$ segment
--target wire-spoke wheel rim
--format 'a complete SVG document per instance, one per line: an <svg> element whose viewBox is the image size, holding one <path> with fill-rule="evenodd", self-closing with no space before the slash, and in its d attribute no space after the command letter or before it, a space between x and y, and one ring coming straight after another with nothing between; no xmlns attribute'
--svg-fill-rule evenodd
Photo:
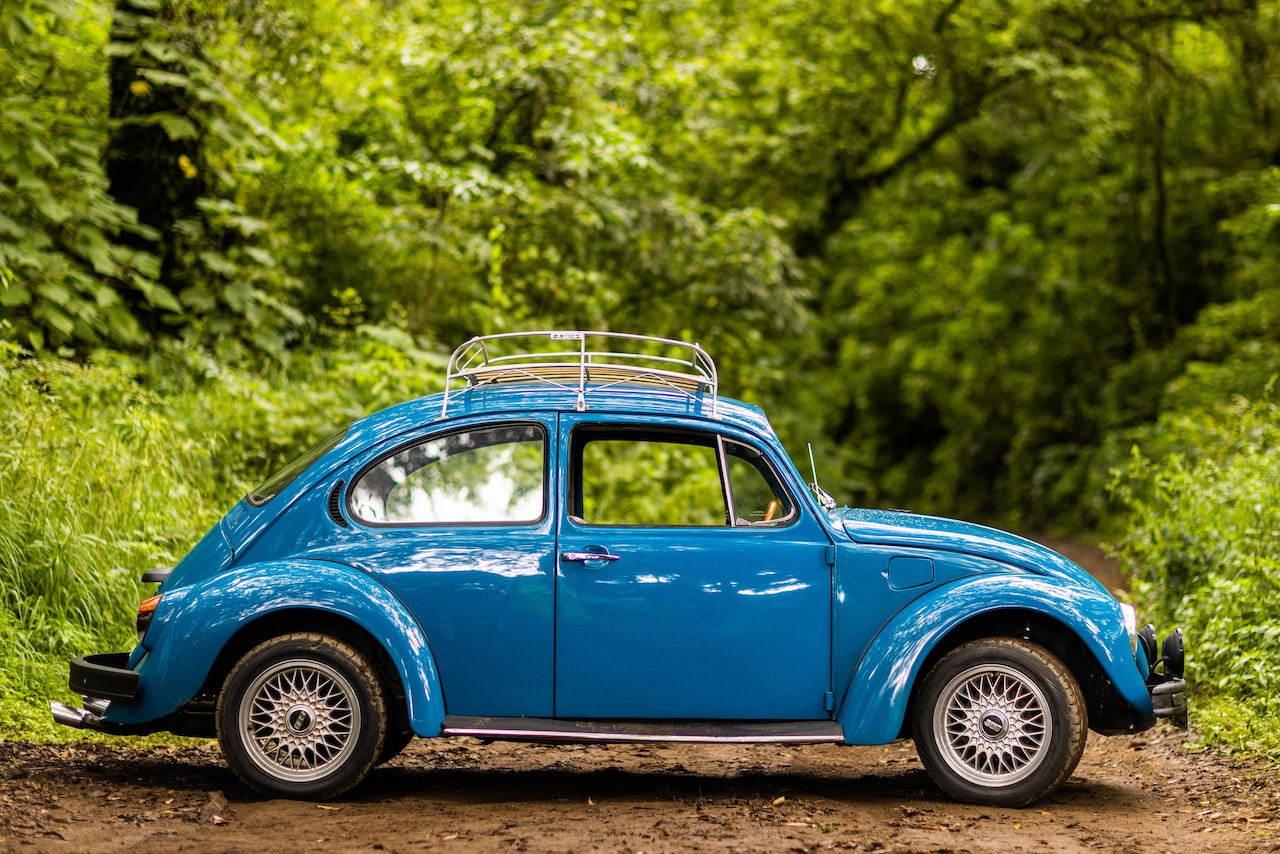
<svg viewBox="0 0 1280 854"><path fill-rule="evenodd" d="M999 664L980 664L962 671L945 686L934 709L933 734L944 761L961 778L984 787L1008 786L1025 779L1035 772L1047 757L1053 720L1051 707L1042 689L1022 671Z"/></svg>
<svg viewBox="0 0 1280 854"><path fill-rule="evenodd" d="M238 723L249 758L257 767L274 778L294 782L309 782L325 777L343 766L355 751L362 724L359 696L352 684L340 671L322 662L303 658L280 661L262 671L244 692L238 711Z"/></svg>

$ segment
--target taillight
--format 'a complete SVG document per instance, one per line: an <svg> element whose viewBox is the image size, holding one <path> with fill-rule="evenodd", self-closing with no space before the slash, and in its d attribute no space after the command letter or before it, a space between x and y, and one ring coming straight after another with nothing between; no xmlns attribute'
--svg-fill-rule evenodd
<svg viewBox="0 0 1280 854"><path fill-rule="evenodd" d="M138 642L141 643L145 634L151 623L156 609L161 599L163 594L158 594L148 598L141 603L139 607L136 621Z"/></svg>

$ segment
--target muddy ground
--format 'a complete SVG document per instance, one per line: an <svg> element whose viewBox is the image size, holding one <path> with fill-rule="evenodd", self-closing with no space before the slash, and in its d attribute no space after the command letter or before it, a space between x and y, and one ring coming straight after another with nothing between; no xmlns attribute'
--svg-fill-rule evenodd
<svg viewBox="0 0 1280 854"><path fill-rule="evenodd" d="M1030 808L1006 809L960 805L944 797L929 779L909 742L867 749L836 746L555 746L485 743L472 739L419 740L343 800L320 804L264 799L242 786L224 764L216 745L141 750L96 744L38 746L0 742L0 852L416 852L420 851L779 852L850 851L873 852L1219 852L1280 851L1280 772L1262 763L1237 764L1215 753L1193 749L1194 737L1162 726L1140 736L1104 738L1093 734L1077 771L1061 790ZM1120 578L1094 554L1071 554L1116 587Z"/></svg>
<svg viewBox="0 0 1280 854"><path fill-rule="evenodd" d="M424 851L778 852L849 851L874 852L1223 852L1280 850L1280 782L1273 767L1233 764L1218 756L1186 749L1186 737L1160 728L1138 737L1093 737L1077 772L1060 791L1030 808L1006 809L960 805L945 798L924 773L909 742L871 749L834 746L547 746L481 742L470 739L418 741L351 794L335 803L315 804L260 798L238 783L214 746L136 750L97 745L36 746L0 743L0 850L16 852L411 852Z"/></svg>

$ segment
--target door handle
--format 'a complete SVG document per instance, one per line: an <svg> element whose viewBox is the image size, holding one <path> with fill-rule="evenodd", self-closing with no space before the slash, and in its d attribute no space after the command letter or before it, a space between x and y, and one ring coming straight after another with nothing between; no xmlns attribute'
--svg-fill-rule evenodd
<svg viewBox="0 0 1280 854"><path fill-rule="evenodd" d="M620 556L604 551L599 552L587 551L566 551L561 553L561 560L569 562L581 562L585 563L595 561L615 561L620 559Z"/></svg>

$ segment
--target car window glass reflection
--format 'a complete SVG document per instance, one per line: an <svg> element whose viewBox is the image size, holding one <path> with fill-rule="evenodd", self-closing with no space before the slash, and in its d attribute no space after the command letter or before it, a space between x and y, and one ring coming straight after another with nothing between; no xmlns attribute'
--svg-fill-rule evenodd
<svg viewBox="0 0 1280 854"><path fill-rule="evenodd" d="M535 522L544 515L544 432L537 425L520 425L456 433L413 445L376 464L360 476L350 495L351 512L360 520L375 524L510 523Z"/></svg>
<svg viewBox="0 0 1280 854"><path fill-rule="evenodd" d="M775 475L758 452L739 444L726 442L726 458L737 526L777 525L791 520L792 506Z"/></svg>

